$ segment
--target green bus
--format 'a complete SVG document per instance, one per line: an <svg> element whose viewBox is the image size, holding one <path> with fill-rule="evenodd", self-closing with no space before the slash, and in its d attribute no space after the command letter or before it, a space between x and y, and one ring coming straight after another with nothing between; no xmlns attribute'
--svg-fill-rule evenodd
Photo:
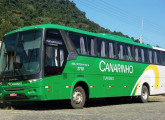
<svg viewBox="0 0 165 120"><path fill-rule="evenodd" d="M137 96L141 102L147 102L149 95L156 95L165 93L165 49L154 47L147 45L134 42L132 39L104 33L94 33L68 27L54 24L45 24L41 25L31 26L18 29L5 34L2 43L0 56L0 100L4 102L25 101L38 101L61 100L69 100L72 107L78 109L83 107L87 99L96 98L121 97L128 96Z"/></svg>

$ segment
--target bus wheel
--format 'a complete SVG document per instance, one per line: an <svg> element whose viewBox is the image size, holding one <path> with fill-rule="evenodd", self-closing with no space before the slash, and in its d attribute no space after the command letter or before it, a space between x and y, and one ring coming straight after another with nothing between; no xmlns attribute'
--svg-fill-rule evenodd
<svg viewBox="0 0 165 120"><path fill-rule="evenodd" d="M80 86L78 86L74 88L73 95L71 101L71 106L75 109L82 109L85 103L86 99L86 95L84 89Z"/></svg>
<svg viewBox="0 0 165 120"><path fill-rule="evenodd" d="M148 88L144 85L142 87L141 96L139 96L139 101L143 103L144 103L148 102L149 96L149 92Z"/></svg>

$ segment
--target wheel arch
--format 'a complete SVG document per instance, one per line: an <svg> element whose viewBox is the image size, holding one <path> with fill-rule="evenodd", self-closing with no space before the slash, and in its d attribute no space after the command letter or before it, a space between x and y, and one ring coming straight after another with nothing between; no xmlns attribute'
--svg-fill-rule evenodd
<svg viewBox="0 0 165 120"><path fill-rule="evenodd" d="M146 86L148 88L149 94L150 96L150 87L148 83L146 82L144 82L142 86Z"/></svg>
<svg viewBox="0 0 165 120"><path fill-rule="evenodd" d="M71 99L72 97L74 88L78 86L84 87L83 88L86 94L87 100L89 98L90 88L89 90L89 85L86 81L82 80L78 80L80 81L76 81L72 86L71 95Z"/></svg>

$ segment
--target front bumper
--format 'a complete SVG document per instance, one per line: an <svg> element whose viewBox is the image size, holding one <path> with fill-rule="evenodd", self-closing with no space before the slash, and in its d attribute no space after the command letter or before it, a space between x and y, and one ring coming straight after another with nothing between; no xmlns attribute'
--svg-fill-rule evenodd
<svg viewBox="0 0 165 120"><path fill-rule="evenodd" d="M19 86L0 86L0 101L4 102L13 101L38 101L43 100L41 101L47 100L44 89L45 88L40 85L42 84L38 84L38 86L35 82L35 85L32 85L32 83L28 83L30 84L26 84Z"/></svg>

